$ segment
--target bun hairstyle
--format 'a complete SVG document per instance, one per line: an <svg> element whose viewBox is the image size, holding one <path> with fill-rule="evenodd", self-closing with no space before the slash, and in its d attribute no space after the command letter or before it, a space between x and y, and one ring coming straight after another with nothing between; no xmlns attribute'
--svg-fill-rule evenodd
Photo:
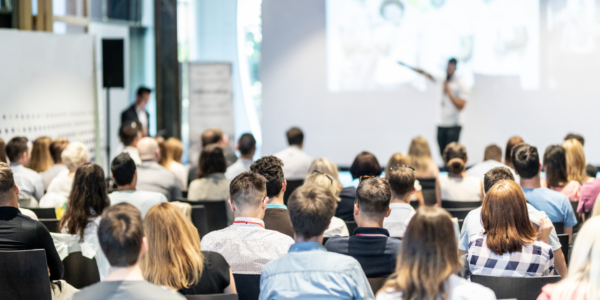
<svg viewBox="0 0 600 300"><path fill-rule="evenodd" d="M446 147L443 153L443 158L449 170L449 174L459 174L464 171L467 159L467 154L466 150L464 146L456 142L452 142Z"/></svg>

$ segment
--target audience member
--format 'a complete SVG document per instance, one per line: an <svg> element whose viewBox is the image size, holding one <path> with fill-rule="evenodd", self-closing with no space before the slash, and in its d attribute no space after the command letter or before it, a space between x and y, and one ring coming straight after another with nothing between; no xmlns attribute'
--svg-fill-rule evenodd
<svg viewBox="0 0 600 300"><path fill-rule="evenodd" d="M402 238L404 235L408 223L415 213L414 209L410 204L410 199L416 190L414 182L416 181L415 170L411 167L403 165L395 165L390 168L390 170L385 173L391 189L391 200L389 206L391 210L390 215L385 217L383 221L383 227L389 231L390 236Z"/></svg>
<svg viewBox="0 0 600 300"><path fill-rule="evenodd" d="M266 263L285 254L294 241L288 236L282 233L264 228L263 218L265 213L267 200L266 191L266 179L261 175L251 172L246 172L239 175L231 182L229 203L235 216L235 222L227 228L209 233L201 240L202 248L206 251L217 252L223 256L229 264L234 274L260 274Z"/></svg>
<svg viewBox="0 0 600 300"><path fill-rule="evenodd" d="M36 138L33 144L29 165L28 167L38 173L41 173L46 171L52 167L53 163L49 148L52 141L50 137L44 136Z"/></svg>
<svg viewBox="0 0 600 300"><path fill-rule="evenodd" d="M340 201L338 197L335 193L337 191L335 183L333 177L327 174L320 173L319 171L315 171L308 175L303 185L316 185L328 189L334 196L338 202ZM324 237L342 236L345 237L349 236L350 234L344 220L334 216L332 218L329 226L324 233Z"/></svg>
<svg viewBox="0 0 600 300"><path fill-rule="evenodd" d="M416 178L430 179L435 178L439 175L439 168L432 159L429 145L427 141L424 137L420 136L413 138L410 145L408 154L411 161L410 165L414 167L416 171Z"/></svg>
<svg viewBox="0 0 600 300"><path fill-rule="evenodd" d="M569 140L574 139L580 142L583 147L585 143L585 141L584 137L578 134L570 133L564 138L564 141L568 141Z"/></svg>
<svg viewBox="0 0 600 300"><path fill-rule="evenodd" d="M598 169L596 166L589 164L586 167L586 175L591 179L587 182L591 181L597 177Z"/></svg>
<svg viewBox="0 0 600 300"><path fill-rule="evenodd" d="M582 144L578 141L574 139L564 141L562 146L565 148L567 168L568 180L571 181L576 181L583 184L590 180L586 174L586 160L585 155Z"/></svg>
<svg viewBox="0 0 600 300"><path fill-rule="evenodd" d="M294 238L294 233L287 207L284 203L283 197L287 187L287 182L285 181L282 167L283 163L280 159L274 156L266 156L253 163L250 167L251 171L263 176L267 180L266 185L266 190L268 201L263 221L266 229L273 230L280 232Z"/></svg>
<svg viewBox="0 0 600 300"><path fill-rule="evenodd" d="M6 155L6 148L5 150L6 145L5 141L1 138L0 139L0 162L8 163Z"/></svg>
<svg viewBox="0 0 600 300"><path fill-rule="evenodd" d="M78 168L87 162L88 158L88 149L83 143L77 142L70 142L61 153L61 159L68 169L68 172L63 172L57 175L51 182L48 188L47 193L40 202L40 207L62 207L66 204L73 185L73 179Z"/></svg>
<svg viewBox="0 0 600 300"><path fill-rule="evenodd" d="M221 255L215 252L201 251L201 244L197 229L176 207L168 203L162 203L151 208L144 220L144 232L147 239L149 248L141 262L141 268L145 277L149 282L176 290L185 295L208 294L236 293L235 283L228 264Z"/></svg>
<svg viewBox="0 0 600 300"><path fill-rule="evenodd" d="M436 193L437 205L441 206L443 201L477 201L483 199L483 184L479 178L467 175L465 171L465 167L467 162L467 153L464 146L455 142L451 142L446 148L443 154L443 158L448 168L448 174L440 175L436 180Z"/></svg>
<svg viewBox="0 0 600 300"><path fill-rule="evenodd" d="M564 231L571 239L573 226L577 225L577 220L569 200L564 194L545 188L541 188L540 172L541 166L538 153L537 148L526 144L521 144L514 147L512 154L512 159L516 172L520 177L520 183L528 202L538 210L545 212L549 219L554 223L562 222L564 225Z"/></svg>
<svg viewBox="0 0 600 300"><path fill-rule="evenodd" d="M314 160L310 165L308 174L311 174L317 171L321 173L330 175L334 180L335 189L333 193L335 196L339 196L343 188L344 188L339 179L339 173L337 165L327 158L322 157ZM339 202L338 205L339 208Z"/></svg>
<svg viewBox="0 0 600 300"><path fill-rule="evenodd" d="M44 194L43 182L41 176L33 170L27 168L30 161L30 149L27 137L14 137L6 144L6 154L10 162L10 166L12 169L15 182L19 188L19 198L35 198L34 208Z"/></svg>
<svg viewBox="0 0 600 300"><path fill-rule="evenodd" d="M505 158L504 163L509 167L514 170L514 166L512 160L512 155L511 157L512 150L515 146L519 144L524 143L524 141L521 137L517 136L512 136L507 143L505 151ZM517 176L514 178L518 180Z"/></svg>
<svg viewBox="0 0 600 300"><path fill-rule="evenodd" d="M350 168L350 172L353 180L358 180L362 177L377 177L381 175L382 171L381 166L375 156L371 153L364 151L357 155ZM340 218L345 221L354 221L354 205L356 197L356 187L352 186L342 188L339 195L340 201L338 204L335 216Z"/></svg>
<svg viewBox="0 0 600 300"><path fill-rule="evenodd" d="M150 98L151 90L148 88L141 86L137 89L135 103L130 106L129 108L122 112L121 117L121 126L129 122L135 121L140 126L140 130L144 136L148 136L148 131L150 119L149 113L145 108Z"/></svg>
<svg viewBox="0 0 600 300"><path fill-rule="evenodd" d="M335 212L337 201L332 193L327 189L312 185L298 187L291 195L288 203L292 222L295 232L295 243L289 247L289 253L266 264L261 274L260 295L260 300L275 299L319 299L323 298L334 299L373 299L373 293L359 263L352 257L329 252L322 246L323 234Z"/></svg>
<svg viewBox="0 0 600 300"><path fill-rule="evenodd" d="M249 133L245 133L238 139L237 149L240 153L240 158L234 163L228 167L225 173L225 177L229 180L231 180L241 173L249 171L256 151L256 141L253 135Z"/></svg>
<svg viewBox="0 0 600 300"><path fill-rule="evenodd" d="M122 152L129 154L138 167L142 163L137 146L137 144L142 137L143 139L142 125L137 121L133 120L125 123L121 125L119 132L119 137L121 142L124 146Z"/></svg>
<svg viewBox="0 0 600 300"><path fill-rule="evenodd" d="M149 249L148 241L144 235L144 230L140 213L135 207L126 203L121 203L107 209L102 216L102 220L99 225L97 236L102 249L111 266L110 272L104 281L85 288L73 296L72 300L107 300L111 299L152 300L165 300L178 299L185 300L185 297L166 287L152 284L145 280L140 266L143 258Z"/></svg>
<svg viewBox="0 0 600 300"><path fill-rule="evenodd" d="M158 143L154 138L145 137L140 140L137 145L142 163L137 169L137 190L149 191L162 193L170 201L174 201L181 196L181 192L179 180L173 173L161 166L158 162L160 158L160 152Z"/></svg>
<svg viewBox="0 0 600 300"><path fill-rule="evenodd" d="M137 180L137 172L135 163L128 153L122 153L113 159L111 166L111 176L116 184L117 186L117 191L113 192L109 195L111 205L125 202L130 204L140 210L143 220L149 209L155 205L165 202L167 202L167 198L162 194L157 192L143 191L136 190Z"/></svg>
<svg viewBox="0 0 600 300"><path fill-rule="evenodd" d="M61 174L68 174L69 170L63 162L61 157L62 153L69 143L68 139L64 138L58 138L50 143L49 150L53 163L53 165L47 170L41 173L40 173L44 185L44 189L47 190L52 180L56 177Z"/></svg>
<svg viewBox="0 0 600 300"><path fill-rule="evenodd" d="M395 273L391 275L377 296L377 300L424 299L454 299L477 300L496 300L493 291L476 283L472 283L456 275L460 269L461 264L456 253L456 241L454 237L453 225L449 214L441 208L431 207L420 207L411 221L405 234Z"/></svg>
<svg viewBox="0 0 600 300"><path fill-rule="evenodd" d="M187 191L188 187L188 170L182 163L183 148L183 144L178 138L171 137L164 142L165 153L164 154L164 161L161 162L161 165L167 169L175 174L178 179L180 183L180 187L182 191Z"/></svg>
<svg viewBox="0 0 600 300"><path fill-rule="evenodd" d="M286 133L288 143L289 147L273 155L282 160L284 164L283 168L284 174L286 180L303 180L308 174L308 170L313 160L309 155L302 151L304 144L304 135L301 129L297 127L291 127Z"/></svg>
<svg viewBox="0 0 600 300"><path fill-rule="evenodd" d="M238 158L237 157L234 152L229 145L229 141L228 136L224 134L222 130L218 128L215 128L204 131L201 137L201 142L202 148L212 144L216 144L223 149L224 155L227 162L227 166L229 166L236 162Z"/></svg>
<svg viewBox="0 0 600 300"><path fill-rule="evenodd" d="M385 169L385 176L389 181L389 174L391 170L394 166L409 166L412 168L411 164L410 157L402 153L394 153L390 159ZM410 193L410 201L418 201L418 206L423 206L425 205L422 191L422 187L419 181L415 179L414 183L415 193Z"/></svg>
<svg viewBox="0 0 600 300"><path fill-rule="evenodd" d="M537 234L530 221L526 205L527 201L519 185L510 180L497 182L486 194L486 198L482 206L481 215L484 231L469 241L468 260L471 273L478 275L499 275L509 277L553 276L554 266L554 255L548 239L553 225L544 218L540 222L540 240L536 240Z"/></svg>
<svg viewBox="0 0 600 300"><path fill-rule="evenodd" d="M569 181L567 174L567 167L565 150L562 146L556 145L551 145L546 148L543 159L543 166L546 176L546 180L541 183L550 189L563 193L571 201L579 201L581 185L578 181Z"/></svg>
<svg viewBox="0 0 600 300"><path fill-rule="evenodd" d="M390 185L385 178L370 178L362 181L357 190L357 203L355 204L354 217L357 223L357 227L351 237L343 237L335 236L329 239L325 245L327 251L348 255L353 257L358 260L365 274L369 278L374 278L387 277L393 273L396 260L402 242L394 238L390 238L390 234L388 230L383 228L384 218L390 216L391 208L390 209L391 190Z"/></svg>
<svg viewBox="0 0 600 300"><path fill-rule="evenodd" d="M483 182L485 173L492 169L496 167L503 166L507 166L502 163L502 150L499 146L495 145L496 144L487 146L484 153L484 157L483 161L469 168L466 172L467 175L478 178Z"/></svg>

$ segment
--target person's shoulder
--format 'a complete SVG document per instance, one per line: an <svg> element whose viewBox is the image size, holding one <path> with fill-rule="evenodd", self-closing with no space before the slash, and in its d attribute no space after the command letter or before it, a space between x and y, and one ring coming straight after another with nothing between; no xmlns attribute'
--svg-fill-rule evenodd
<svg viewBox="0 0 600 300"><path fill-rule="evenodd" d="M449 279L450 283L451 292L450 298L455 299L464 299L483 300L496 299L495 293L490 289L479 284L471 282L465 279L455 275L451 275Z"/></svg>
<svg viewBox="0 0 600 300"><path fill-rule="evenodd" d="M152 299L163 299L167 300L176 299L187 299L176 291L170 289L164 286L156 285L152 283L145 281L141 281L135 285L139 285L139 288L136 288L136 291L144 291L143 294L146 295L143 299L149 299L145 298L152 294ZM142 299L142 297L139 298Z"/></svg>
<svg viewBox="0 0 600 300"><path fill-rule="evenodd" d="M328 251L332 251L337 253L343 251L344 251L345 248L347 252L347 246L349 245L350 241L350 237L344 237L337 235L336 236L330 237L327 241L324 246Z"/></svg>
<svg viewBox="0 0 600 300"><path fill-rule="evenodd" d="M158 202L167 202L167 199L165 195L161 193L150 191L136 190L135 193L142 197L145 200L150 200Z"/></svg>
<svg viewBox="0 0 600 300"><path fill-rule="evenodd" d="M402 298L402 293L395 290L391 288L386 288L388 289L381 289L377 294L375 299L378 300L401 300Z"/></svg>
<svg viewBox="0 0 600 300"><path fill-rule="evenodd" d="M291 245L295 242L290 236L282 233L278 231L267 229L265 229L266 233L264 238L273 242L278 242Z"/></svg>

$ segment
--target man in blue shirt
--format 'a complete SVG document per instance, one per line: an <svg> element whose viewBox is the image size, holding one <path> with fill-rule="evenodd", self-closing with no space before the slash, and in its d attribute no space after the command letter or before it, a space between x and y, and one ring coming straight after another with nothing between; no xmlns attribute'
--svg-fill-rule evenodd
<svg viewBox="0 0 600 300"><path fill-rule="evenodd" d="M31 150L28 143L28 139L25 137L20 137L18 136L11 139L7 144L5 149L7 157L10 161L10 166L13 171L14 176L14 180L19 189L19 198L35 198L38 202L44 194L44 186L41 176L36 172L27 168L30 158ZM34 203L32 207L37 207Z"/></svg>
<svg viewBox="0 0 600 300"><path fill-rule="evenodd" d="M328 240L325 246L328 251L351 256L358 260L368 278L376 278L387 277L395 271L396 262L401 243L399 239L391 238L388 230L383 228L384 218L390 215L391 186L385 178L373 177L363 180L357 190L357 199L354 209L354 217L358 227L354 230L354 234L349 237L334 236ZM400 166L391 171L395 172L405 171L415 173L411 169Z"/></svg>
<svg viewBox="0 0 600 300"><path fill-rule="evenodd" d="M295 234L295 243L290 248L289 253L266 264L261 272L260 295L260 300L275 299L374 299L374 295L358 261L350 256L327 252L322 245L324 231L327 229L336 209L337 201L334 195L328 190L322 187L311 185L307 185L296 189L289 198L288 207Z"/></svg>
<svg viewBox="0 0 600 300"><path fill-rule="evenodd" d="M540 163L539 156L537 148L526 144L519 144L513 148L511 156L516 173L520 176L520 184L528 202L537 209L546 213L546 214L553 223L564 223L564 232L569 235L570 242L572 235L572 228L577 224L577 220L570 203L567 197L562 193L541 187L540 171L542 167Z"/></svg>

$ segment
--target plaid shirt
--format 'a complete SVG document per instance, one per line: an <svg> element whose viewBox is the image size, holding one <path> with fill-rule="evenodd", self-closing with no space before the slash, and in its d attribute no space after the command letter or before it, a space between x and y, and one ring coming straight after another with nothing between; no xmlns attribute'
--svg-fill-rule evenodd
<svg viewBox="0 0 600 300"><path fill-rule="evenodd" d="M505 253L501 256L494 253L488 248L486 243L487 235L481 233L470 239L468 254L469 267L472 274L511 277L549 276L553 274L554 266L554 257L551 246L537 240L532 243L528 243L524 244L522 250L511 253Z"/></svg>

